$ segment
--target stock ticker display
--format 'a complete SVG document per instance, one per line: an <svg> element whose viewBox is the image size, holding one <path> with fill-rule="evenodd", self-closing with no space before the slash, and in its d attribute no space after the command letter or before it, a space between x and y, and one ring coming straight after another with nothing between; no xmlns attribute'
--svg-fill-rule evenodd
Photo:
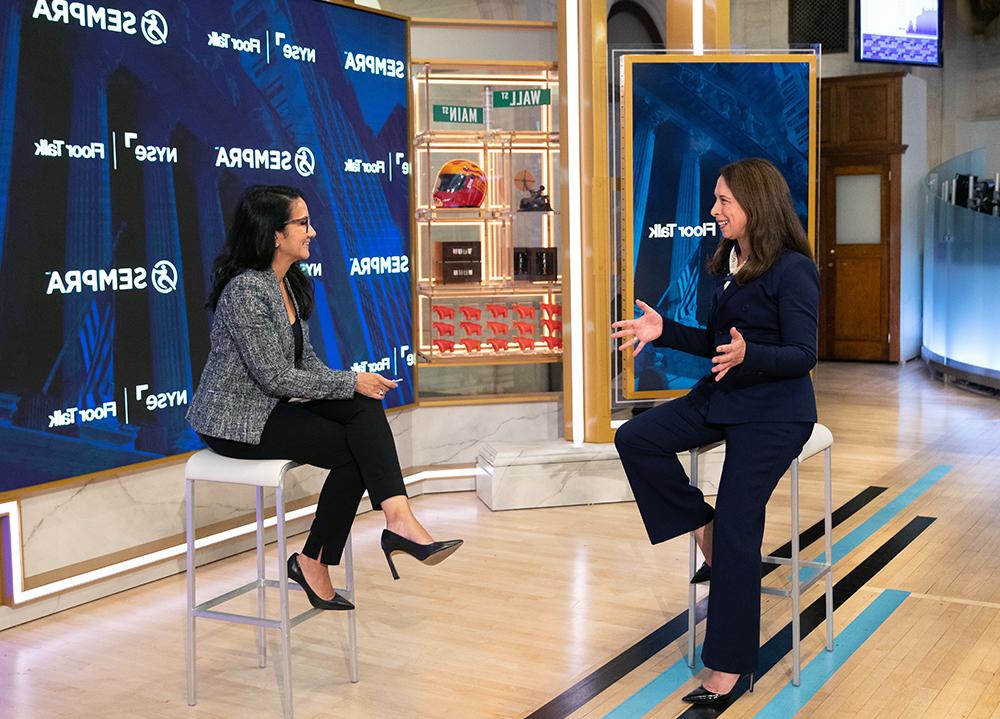
<svg viewBox="0 0 1000 719"><path fill-rule="evenodd" d="M387 408L414 402L411 275L409 271L408 40L405 20L313 0L117 0L113 5L49 0L0 0L0 492L137 463L200 448L201 442L184 417L208 352L211 315L205 308L212 265L237 199L250 184L289 184L303 191L317 235L303 269L313 278L317 303L309 328L317 352L331 367L378 372L404 381L386 397Z"/></svg>

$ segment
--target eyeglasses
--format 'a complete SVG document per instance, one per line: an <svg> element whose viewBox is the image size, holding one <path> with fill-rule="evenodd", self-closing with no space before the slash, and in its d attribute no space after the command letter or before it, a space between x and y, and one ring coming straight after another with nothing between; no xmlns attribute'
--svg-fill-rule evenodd
<svg viewBox="0 0 1000 719"><path fill-rule="evenodd" d="M307 232L312 228L310 215L304 216L306 217L290 220L283 224L287 225L291 224L296 224L306 229Z"/></svg>

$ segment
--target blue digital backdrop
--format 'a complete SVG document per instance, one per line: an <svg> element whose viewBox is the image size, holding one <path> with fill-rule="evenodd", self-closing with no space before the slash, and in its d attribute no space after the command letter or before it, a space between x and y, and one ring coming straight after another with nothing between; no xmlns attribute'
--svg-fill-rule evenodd
<svg viewBox="0 0 1000 719"><path fill-rule="evenodd" d="M238 196L251 184L288 184L302 189L318 234L303 269L314 278L317 306L309 325L316 352L334 368L372 370L404 381L385 401L388 408L414 402L409 212L408 33L406 20L315 0L116 0L114 6L54 0L0 0L0 492L186 452L202 446L183 418L208 353L211 315L205 308L212 267Z"/></svg>
<svg viewBox="0 0 1000 719"><path fill-rule="evenodd" d="M729 163L745 157L763 157L774 163L788 181L795 206L804 226L808 229L810 120L810 64L804 56L802 61L780 62L740 61L739 57L716 61L634 61L631 66L631 127L626 127L632 149L631 183L632 223L629 240L633 294L665 316L692 327L706 327L714 286L705 266L721 239L710 212L720 168ZM631 394L689 389L711 369L710 360L674 350L648 346L635 359Z"/></svg>

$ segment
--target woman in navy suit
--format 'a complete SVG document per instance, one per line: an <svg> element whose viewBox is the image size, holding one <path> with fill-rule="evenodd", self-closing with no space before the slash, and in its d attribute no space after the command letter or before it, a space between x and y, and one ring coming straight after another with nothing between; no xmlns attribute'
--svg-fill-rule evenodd
<svg viewBox="0 0 1000 719"><path fill-rule="evenodd" d="M702 685L683 698L693 704L716 704L728 701L745 675L752 690L759 646L760 604L760 557L766 504L778 481L808 439L818 415L809 373L816 361L819 282L806 235L793 207L788 186L778 170L764 159L744 159L722 168L711 213L723 235L708 268L718 279L707 328L686 327L663 317L639 299L640 318L615 322L612 337L623 339L620 349L632 348L637 355L647 343L712 358L712 370L685 396L643 412L617 430L616 445L651 542L655 544L693 531L707 562L692 581L712 575L702 659L710 673ZM691 486L676 453L721 440L726 441L726 454L715 507L707 504L700 489Z"/></svg>

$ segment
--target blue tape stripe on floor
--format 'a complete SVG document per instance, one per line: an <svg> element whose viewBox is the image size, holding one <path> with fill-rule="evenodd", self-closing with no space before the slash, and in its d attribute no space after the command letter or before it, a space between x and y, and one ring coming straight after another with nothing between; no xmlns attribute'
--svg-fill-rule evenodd
<svg viewBox="0 0 1000 719"><path fill-rule="evenodd" d="M874 515L846 535L832 546L833 563L835 564L848 554L856 549L864 542L922 495L951 470L951 466L939 465L932 469L902 492ZM807 567L800 570L800 581L805 582L817 573L817 570ZM825 551L812 560L820 563L825 562Z"/></svg>
<svg viewBox="0 0 1000 719"><path fill-rule="evenodd" d="M609 713L605 715L604 719L637 719L651 711L667 697L692 680L694 676L704 668L700 658L701 646L696 647L696 663L693 669L688 666L686 659L680 659L650 682Z"/></svg>
<svg viewBox="0 0 1000 719"><path fill-rule="evenodd" d="M889 589L884 591L836 637L833 652L821 650L818 656L801 670L799 687L789 683L784 687L755 715L754 719L789 719L805 706L817 692L853 654L888 618L902 603L909 596L909 592Z"/></svg>

